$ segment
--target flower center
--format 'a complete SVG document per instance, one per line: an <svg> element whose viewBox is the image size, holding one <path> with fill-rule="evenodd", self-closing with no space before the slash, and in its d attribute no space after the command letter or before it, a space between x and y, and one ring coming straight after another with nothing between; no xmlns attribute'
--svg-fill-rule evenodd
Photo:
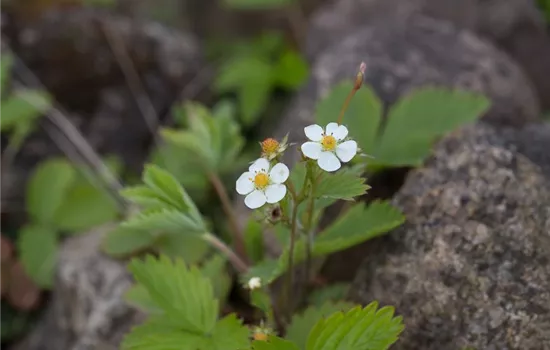
<svg viewBox="0 0 550 350"><path fill-rule="evenodd" d="M279 146L279 142L276 140L272 138L267 138L261 143L262 151L266 154L272 154L276 152L278 150Z"/></svg>
<svg viewBox="0 0 550 350"><path fill-rule="evenodd" d="M269 176L265 173L259 173L257 174L256 174L254 179L254 183L257 188L261 189L265 188L268 184L269 182Z"/></svg>
<svg viewBox="0 0 550 350"><path fill-rule="evenodd" d="M331 135L324 135L321 141L322 147L323 145L324 150L330 150L328 151L334 150L334 149L336 146L336 139Z"/></svg>

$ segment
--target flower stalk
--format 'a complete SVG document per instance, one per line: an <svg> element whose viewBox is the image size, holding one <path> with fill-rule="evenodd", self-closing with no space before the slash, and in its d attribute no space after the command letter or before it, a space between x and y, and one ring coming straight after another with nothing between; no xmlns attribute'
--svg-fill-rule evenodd
<svg viewBox="0 0 550 350"><path fill-rule="evenodd" d="M348 95L338 116L337 121L338 124L341 125L343 120L344 115L351 101L355 94L361 87L363 83L365 71L366 71L366 64L362 61L359 68L359 72L357 73L353 88Z"/></svg>

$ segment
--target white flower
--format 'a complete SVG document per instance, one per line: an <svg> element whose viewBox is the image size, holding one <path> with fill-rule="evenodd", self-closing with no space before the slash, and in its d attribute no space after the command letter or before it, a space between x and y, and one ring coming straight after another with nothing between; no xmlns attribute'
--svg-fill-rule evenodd
<svg viewBox="0 0 550 350"><path fill-rule="evenodd" d="M343 125L339 125L331 121L326 127L325 132L322 127L316 124L305 127L304 132L310 141L304 143L301 147L302 152L307 157L316 160L320 168L326 171L331 172L338 170L341 166L341 162L348 162L357 154L357 143L352 140L344 141L348 134L348 129Z"/></svg>
<svg viewBox="0 0 550 350"><path fill-rule="evenodd" d="M271 204L276 203L283 199L286 194L287 189L283 183L289 178L289 170L287 166L281 163L277 163L270 171L270 162L266 159L260 158L249 167L249 171L242 174L236 182L236 189L239 194L246 195L245 200L245 205L253 210L262 206L267 202Z"/></svg>
<svg viewBox="0 0 550 350"><path fill-rule="evenodd" d="M247 283L247 287L251 290L253 290L261 287L261 279L258 277L252 277Z"/></svg>

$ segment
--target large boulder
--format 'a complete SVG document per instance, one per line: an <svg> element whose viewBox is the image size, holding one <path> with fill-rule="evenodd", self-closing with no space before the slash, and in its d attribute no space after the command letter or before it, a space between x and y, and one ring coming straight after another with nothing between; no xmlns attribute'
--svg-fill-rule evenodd
<svg viewBox="0 0 550 350"><path fill-rule="evenodd" d="M534 84L538 92L543 108L550 108L550 82L546 77L550 75L550 36L543 17L533 0L337 0L329 3L314 14L306 43L306 51L312 59L342 38L357 31L362 25L388 21L401 22L416 14L422 14L449 21L459 27L470 30L487 39L509 54L520 64Z"/></svg>
<svg viewBox="0 0 550 350"><path fill-rule="evenodd" d="M362 303L378 300L383 304L395 305L398 314L403 315L406 328L395 349L460 350L469 345L475 349L498 350L505 349L538 350L550 348L550 184L540 167L518 152L490 126L476 125L457 132L441 141L435 149L433 157L420 169L412 171L392 202L406 213L407 222L376 245L376 249L366 252L366 258L351 289L352 299ZM544 139L550 140L550 133Z"/></svg>

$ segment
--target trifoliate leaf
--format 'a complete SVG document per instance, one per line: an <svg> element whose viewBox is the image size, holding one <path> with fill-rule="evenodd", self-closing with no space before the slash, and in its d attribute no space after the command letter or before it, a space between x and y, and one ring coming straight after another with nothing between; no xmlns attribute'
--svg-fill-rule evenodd
<svg viewBox="0 0 550 350"><path fill-rule="evenodd" d="M124 297L125 301L134 307L144 312L151 314L163 314L162 310L151 298L147 290L143 285L135 284L125 292Z"/></svg>
<svg viewBox="0 0 550 350"><path fill-rule="evenodd" d="M338 172L334 174L324 173L318 183L315 189L315 197L338 199L347 200L352 200L356 197L365 194L370 187L365 182L365 178L356 175L352 173L344 172Z"/></svg>
<svg viewBox="0 0 550 350"><path fill-rule="evenodd" d="M340 311L344 312L350 310L353 306L353 304L345 302L340 302L336 303L328 302L320 306L311 306L301 313L293 315L291 322L286 330L286 339L290 340L298 345L300 349L305 349L308 335L317 322L322 318L326 318L336 312Z"/></svg>
<svg viewBox="0 0 550 350"><path fill-rule="evenodd" d="M287 89L296 89L308 78L308 67L307 63L301 55L297 51L285 50L279 58L274 68L273 77L275 85Z"/></svg>
<svg viewBox="0 0 550 350"><path fill-rule="evenodd" d="M102 189L96 187L83 177L77 177L77 180L70 187L65 196L63 201L55 213L54 224L60 229L72 233L81 233L85 230L111 221L117 218L118 214L118 210L117 203Z"/></svg>
<svg viewBox="0 0 550 350"><path fill-rule="evenodd" d="M264 10L275 9L283 7L293 3L296 0L224 0L224 4L229 7L233 9L244 10Z"/></svg>
<svg viewBox="0 0 550 350"><path fill-rule="evenodd" d="M23 123L27 123L38 117L50 107L51 101L49 95L43 92L34 90L26 90L22 91L19 91L10 96L5 100L1 102L2 116L0 124L0 131L6 131L13 128L18 124Z"/></svg>
<svg viewBox="0 0 550 350"><path fill-rule="evenodd" d="M154 165L146 165L143 177L143 182L152 189L162 198L167 202L171 204L174 208L187 213L191 217L198 222L202 220L201 216L193 202L182 186L177 181L169 172Z"/></svg>
<svg viewBox="0 0 550 350"><path fill-rule="evenodd" d="M31 217L38 223L52 223L56 212L63 203L66 195L76 178L76 172L72 165L63 159L52 159L41 162L34 171L29 182L27 189L27 209Z"/></svg>
<svg viewBox="0 0 550 350"><path fill-rule="evenodd" d="M201 334L206 334L212 331L215 325L218 312L218 302L214 297L212 285L208 279L202 275L196 267L188 268L180 258L173 262L165 256L156 259L148 255L144 260L135 259L130 262L129 268L137 282L145 287L151 298L164 312L166 320L172 326L190 332Z"/></svg>
<svg viewBox="0 0 550 350"><path fill-rule="evenodd" d="M474 121L484 113L490 106L490 101L482 95L471 92L428 87L416 90L404 97L390 110L386 126L373 154L375 158L373 164L388 166L419 166L430 153L430 148L435 139L443 134L463 125Z"/></svg>
<svg viewBox="0 0 550 350"><path fill-rule="evenodd" d="M150 231L164 231L168 233L175 233L191 235L200 235L206 232L202 222L197 222L189 216L175 209L161 209L159 210L152 210L142 212L129 218L121 224L121 226L130 229Z"/></svg>
<svg viewBox="0 0 550 350"><path fill-rule="evenodd" d="M380 122L382 115L382 103L371 88L368 86L363 86L355 95L350 102L342 122L349 130L349 134L358 144L361 149L368 154L372 154L378 134ZM352 90L354 83L349 81L346 81L334 87L330 93L316 105L316 121L324 128L329 122L335 122L348 95Z"/></svg>
<svg viewBox="0 0 550 350"><path fill-rule="evenodd" d="M346 313L338 312L327 318L321 319L313 328L308 337L306 350L330 350L345 349L368 350L384 350L397 341L399 334L403 331L402 317L393 317L394 311L393 307L384 307L377 310L378 306L378 302L373 302L364 308L358 307L354 308Z"/></svg>
<svg viewBox="0 0 550 350"><path fill-rule="evenodd" d="M308 297L308 304L313 305L320 306L327 302L332 301L332 302L339 301L345 299L349 291L350 285L346 283L338 283L330 285L313 290Z"/></svg>
<svg viewBox="0 0 550 350"><path fill-rule="evenodd" d="M138 252L151 246L155 242L156 236L150 231L130 229L119 226L107 233L102 243L102 250L107 254L117 257L122 257L137 253Z"/></svg>
<svg viewBox="0 0 550 350"><path fill-rule="evenodd" d="M159 253L164 254L170 257L181 257L187 264L191 265L197 263L202 260L210 249L209 245L200 235L186 234L189 231L178 231L163 232L157 239L154 245L154 247Z"/></svg>
<svg viewBox="0 0 550 350"><path fill-rule="evenodd" d="M268 341L259 340L252 342L252 350L301 350L298 346L292 342L275 336L269 336Z"/></svg>
<svg viewBox="0 0 550 350"><path fill-rule="evenodd" d="M11 70L12 65L13 67L13 58L10 54L3 52L0 58L0 91L4 94L6 89L6 85L10 76Z"/></svg>
<svg viewBox="0 0 550 350"><path fill-rule="evenodd" d="M37 285L43 288L48 289L52 287L54 278L55 267L57 256L57 237L56 232L42 225L24 226L20 231L17 244L19 252L19 256L27 273Z"/></svg>
<svg viewBox="0 0 550 350"><path fill-rule="evenodd" d="M244 231L244 238L247 254L253 263L256 263L262 260L264 255L264 245L263 238L262 225L258 222L252 217L248 221Z"/></svg>
<svg viewBox="0 0 550 350"><path fill-rule="evenodd" d="M206 338L200 333L188 332L176 327L164 317L158 316L148 320L144 324L134 327L125 337L122 342L121 349L126 350L197 350L206 349L201 347Z"/></svg>
<svg viewBox="0 0 550 350"><path fill-rule="evenodd" d="M386 233L403 223L405 219L402 213L388 202L375 201L366 207L362 204L358 204L352 207L327 228L320 233L317 237L314 244L314 256L321 256L343 250L368 240Z"/></svg>

